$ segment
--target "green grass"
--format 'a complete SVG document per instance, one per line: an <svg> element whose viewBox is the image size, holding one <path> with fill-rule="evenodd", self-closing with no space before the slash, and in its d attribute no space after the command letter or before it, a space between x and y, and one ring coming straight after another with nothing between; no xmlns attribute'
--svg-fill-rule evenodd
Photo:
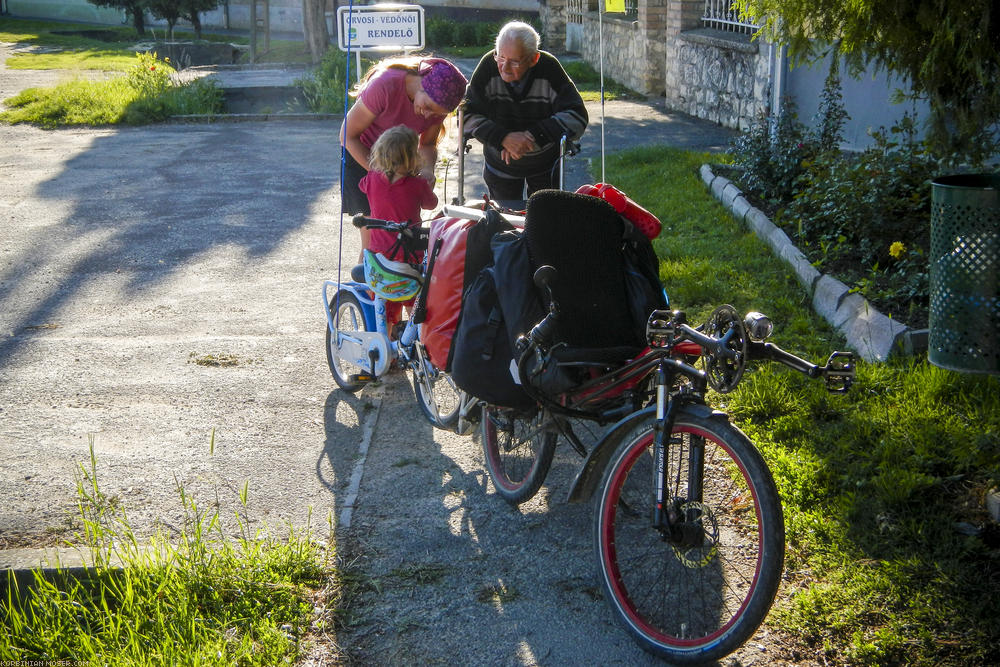
<svg viewBox="0 0 1000 667"><path fill-rule="evenodd" d="M310 628L320 629L328 621L313 610L321 589L331 579L320 548L308 533L290 531L287 540L274 539L262 531L250 535L246 515L247 485L240 494L243 516L238 515L241 536L235 539L224 536L217 513L206 513L178 484L178 492L186 517L179 536L170 541L161 533L144 542L137 537L117 499L104 494L97 482L97 464L92 445L90 469L81 466L78 478L79 511L83 534L78 537L92 564L85 576L67 572L51 578L36 572L34 587L19 591L11 578L7 597L0 600L0 611L6 629L0 636L0 660L20 664L56 664L60 661L99 665L220 665L267 666L293 662L302 653Z"/></svg>
<svg viewBox="0 0 1000 667"><path fill-rule="evenodd" d="M847 395L829 395L818 382L776 365L753 367L735 393L712 397L759 446L774 474L783 500L787 530L786 585L769 620L801 643L795 650L831 664L874 665L988 665L1000 663L1000 528L988 519L982 505L985 491L1000 482L1000 383L995 377L961 374L940 369L921 358L859 365L857 383ZM608 179L661 218L665 231L654 244L661 257L661 275L674 307L688 311L690 321L701 323L716 303L732 303L741 311L757 309L770 315L777 326L773 341L818 363L843 340L810 311L807 297L783 263L773 258L769 248L741 227L707 192L696 171L701 162L718 162L720 157L656 147L610 155L606 164Z"/></svg>
<svg viewBox="0 0 1000 667"><path fill-rule="evenodd" d="M584 101L599 101L601 97L601 74L589 64L583 61L575 60L571 61L567 60L563 62L564 67L578 89ZM604 76L604 100L629 99L638 99L642 96L606 76Z"/></svg>
<svg viewBox="0 0 1000 667"><path fill-rule="evenodd" d="M49 88L30 88L4 101L9 110L0 112L0 121L10 123L31 123L47 129L77 125L96 126L120 124L135 125L160 121L172 116L190 114L204 114L218 112L222 106L222 92L213 82L201 80L182 85L173 84L170 79L174 71L166 62L154 58L152 53L132 55L130 67L124 74L104 81L70 80Z"/></svg>

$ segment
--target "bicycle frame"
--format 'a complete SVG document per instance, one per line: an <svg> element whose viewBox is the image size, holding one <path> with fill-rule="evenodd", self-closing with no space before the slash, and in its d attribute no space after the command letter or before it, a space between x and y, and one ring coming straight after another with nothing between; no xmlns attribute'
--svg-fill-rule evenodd
<svg viewBox="0 0 1000 667"><path fill-rule="evenodd" d="M414 331L403 331L408 336L401 336L398 342L389 340L385 300L375 295L366 284L351 281L341 282L333 280L326 280L323 286L322 296L328 327L338 335L337 343L344 357L376 378L380 377L388 371L393 361L400 356L400 350L411 345L416 336L416 327L408 322L406 328ZM330 303L337 303L335 293L333 301L328 295L329 287L334 287L337 293L347 291L354 295L361 306L366 325L366 330L347 333L338 329L335 313L331 312Z"/></svg>
<svg viewBox="0 0 1000 667"><path fill-rule="evenodd" d="M625 436L639 424L654 416L657 430L654 455L661 470L665 434L671 433L676 406L695 408L705 417L728 420L726 414L707 407L704 397L711 382L709 372L695 368L684 360L699 357L736 360L744 366L749 358L779 362L812 378L824 378L829 391L841 393L848 389L854 378L853 355L843 352L833 352L825 366L818 366L796 356L771 343L755 340L747 342L745 357L733 349L747 338L746 323L739 321L726 321L725 330L714 336L688 326L681 312L654 311L646 331L651 345L630 361L557 395L549 396L534 387L528 365L534 359L539 373L551 358L552 349L546 346L547 331L558 317L558 309L550 306L550 313L522 340L523 352L518 361L518 372L525 390L544 408L555 414L603 423L618 418L587 455L568 494L569 502L581 502L590 498L610 457ZM692 459L690 489L700 495L698 473L702 462ZM669 531L670 527L662 515L654 518L655 527ZM654 390L643 390L642 385L655 372ZM630 400L622 399L626 391L640 391ZM657 492L662 496L664 488L662 478L657 485ZM540 363L533 353L539 350L543 359Z"/></svg>

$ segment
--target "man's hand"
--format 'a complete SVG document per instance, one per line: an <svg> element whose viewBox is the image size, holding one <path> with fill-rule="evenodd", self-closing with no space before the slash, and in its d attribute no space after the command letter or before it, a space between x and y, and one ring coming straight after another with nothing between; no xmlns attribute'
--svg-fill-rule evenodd
<svg viewBox="0 0 1000 667"><path fill-rule="evenodd" d="M513 160L518 160L526 154L537 149L534 138L530 132L525 131L523 132L512 132L506 135L502 142L501 158L508 164Z"/></svg>

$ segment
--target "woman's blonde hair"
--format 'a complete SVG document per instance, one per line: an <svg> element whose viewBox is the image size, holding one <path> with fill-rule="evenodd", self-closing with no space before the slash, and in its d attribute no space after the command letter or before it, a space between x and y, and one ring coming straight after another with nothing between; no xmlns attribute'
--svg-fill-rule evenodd
<svg viewBox="0 0 1000 667"><path fill-rule="evenodd" d="M415 131L404 125L398 125L387 130L378 137L372 147L369 162L372 169L388 176L395 174L406 176L415 176L419 174L420 164L418 149L418 136Z"/></svg>
<svg viewBox="0 0 1000 667"><path fill-rule="evenodd" d="M358 97L372 79L389 69L400 69L412 74L417 74L423 57L419 56L397 56L383 59L373 64L351 91L351 97Z"/></svg>

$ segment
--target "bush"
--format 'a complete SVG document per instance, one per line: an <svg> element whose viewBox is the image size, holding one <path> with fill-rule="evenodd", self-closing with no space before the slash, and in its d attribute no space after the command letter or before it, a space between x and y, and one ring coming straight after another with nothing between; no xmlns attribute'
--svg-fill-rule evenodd
<svg viewBox="0 0 1000 667"><path fill-rule="evenodd" d="M440 17L434 17L426 19L425 26L427 47L433 49L468 47L481 47L492 48L497 34L506 21L492 22L459 22L453 19ZM536 20L525 20L540 32L541 28Z"/></svg>
<svg viewBox="0 0 1000 667"><path fill-rule="evenodd" d="M338 49L329 49L309 77L297 80L296 84L301 87L308 107L311 111L319 113L344 113L344 74L346 70L346 54ZM355 63L352 61L352 79L356 79L357 74L354 70Z"/></svg>
<svg viewBox="0 0 1000 667"><path fill-rule="evenodd" d="M48 129L65 126L78 125L100 126L123 123L134 125L161 121L173 115L215 113L221 111L223 100L222 91L212 83L203 80L183 85L175 85L171 79L174 71L167 60L159 61L154 53L136 53L137 61L123 76L105 81L71 81L52 88L35 88L26 90L5 102L10 109L0 114L0 120L11 123L32 123Z"/></svg>
<svg viewBox="0 0 1000 667"><path fill-rule="evenodd" d="M799 122L793 103L787 101L778 120L763 115L733 146L734 163L743 169L737 180L788 233L816 267L841 279L875 304L876 308L913 326L926 326L929 296L927 254L929 246L930 181L943 163L931 155L925 143L917 139L915 119L907 115L888 131L884 128L871 132L875 145L858 154L845 154L839 151L846 114L841 101L839 77L834 60L812 131Z"/></svg>

